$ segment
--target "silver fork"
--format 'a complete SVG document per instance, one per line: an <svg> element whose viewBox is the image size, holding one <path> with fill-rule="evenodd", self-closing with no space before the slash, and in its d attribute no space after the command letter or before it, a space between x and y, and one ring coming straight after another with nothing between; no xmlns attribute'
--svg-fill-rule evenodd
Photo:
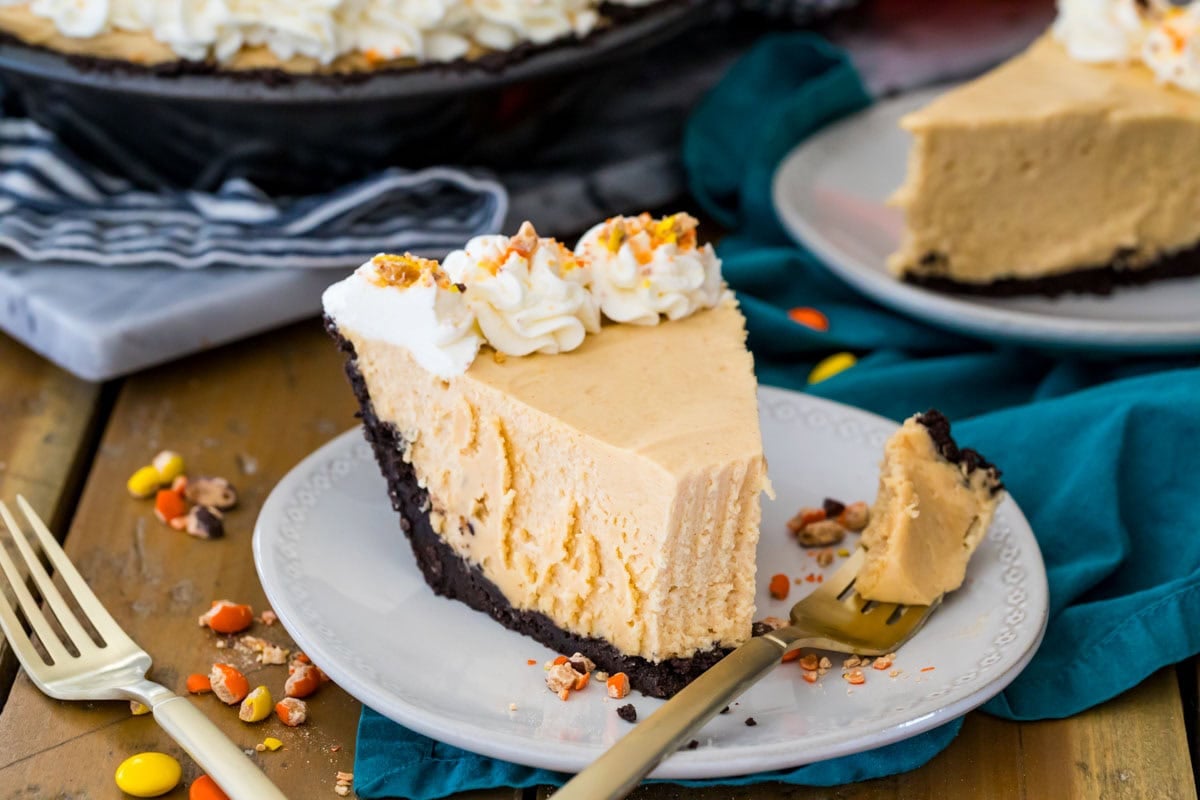
<svg viewBox="0 0 1200 800"><path fill-rule="evenodd" d="M135 700L151 708L156 721L213 779L232 800L287 800L240 748L188 700L145 678L152 659L116 623L81 577L45 525L20 494L16 501L33 531L36 542L75 599L82 615L77 619L34 550L29 537L1 500L0 513L39 593L59 623L65 637L59 638L7 551L0 543L0 564L19 609L46 653L40 653L7 598L0 600L0 627L29 677L46 695L63 700ZM98 646L82 625L86 621L104 642Z"/></svg>

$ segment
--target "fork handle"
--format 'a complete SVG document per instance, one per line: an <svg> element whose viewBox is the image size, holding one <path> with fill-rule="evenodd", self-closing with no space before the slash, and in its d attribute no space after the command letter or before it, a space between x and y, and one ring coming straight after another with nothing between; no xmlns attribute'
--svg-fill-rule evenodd
<svg viewBox="0 0 1200 800"><path fill-rule="evenodd" d="M232 740L213 723L208 717L185 698L174 694L153 705L153 714L156 721L201 767L232 800L286 800L285 796L259 769Z"/></svg>
<svg viewBox="0 0 1200 800"><path fill-rule="evenodd" d="M706 722L778 664L788 643L768 635L750 639L700 676L638 725L583 771L552 795L555 800L617 800L624 797L668 755L674 752Z"/></svg>

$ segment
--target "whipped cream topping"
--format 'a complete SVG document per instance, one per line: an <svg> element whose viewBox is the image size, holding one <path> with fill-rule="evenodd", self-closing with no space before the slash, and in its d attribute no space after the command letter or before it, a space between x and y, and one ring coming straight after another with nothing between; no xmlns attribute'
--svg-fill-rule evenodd
<svg viewBox="0 0 1200 800"><path fill-rule="evenodd" d="M600 331L600 315L596 299L590 291L591 269L557 240L538 237L532 225L526 221L514 237L496 235L475 237L462 249L450 253L444 261L444 269L452 279L464 285L467 305L475 315L485 338L497 351L510 355L521 356L536 352L550 354L573 350L582 344L586 334Z"/></svg>
<svg viewBox="0 0 1200 800"><path fill-rule="evenodd" d="M1052 28L1053 35L1063 43L1070 55L1077 60L1089 62L1124 62L1137 59L1146 31L1147 22L1137 0L1059 0L1057 17Z"/></svg>
<svg viewBox="0 0 1200 800"><path fill-rule="evenodd" d="M1191 91L1200 91L1200 3L1194 2L1178 5L1162 0L1058 0L1058 16L1052 28L1053 34L1064 46L1072 57L1082 61L1097 63L1127 63L1140 61L1152 70L1160 82L1172 84Z"/></svg>
<svg viewBox="0 0 1200 800"><path fill-rule="evenodd" d="M265 46L282 61L301 55L327 65L343 54L361 53L374 62L408 57L419 61L450 61L467 55L473 48L508 50L524 42L541 44L572 35L582 37L599 25L601 0L33 0L27 4L33 13L51 20L65 37L87 38L114 31L146 32L170 47L181 59L227 61L244 46ZM644 5L648 0L614 0L627 5ZM0 0L0 5L20 5L27 0Z"/></svg>
<svg viewBox="0 0 1200 800"><path fill-rule="evenodd" d="M406 348L423 368L444 379L465 372L475 358L483 341L461 287L451 282L437 262L408 255L400 256L380 254L363 265L350 276L328 288L322 298L325 313L338 325L368 338L381 340Z"/></svg>
<svg viewBox="0 0 1200 800"><path fill-rule="evenodd" d="M581 238L574 252L553 238L541 238L527 221L514 236L491 235L472 238L462 249L451 252L442 263L409 255L377 255L346 279L328 288L323 297L325 313L339 326L367 338L385 341L409 349L421 366L444 379L467 371L484 343L505 356L565 353L582 346L588 334L600 333L602 314L614 322L656 326L664 318L673 321L716 306L731 296L722 279L719 259L710 245L698 245L695 219L683 213L657 219L644 214L636 217L616 217L596 226Z"/></svg>
<svg viewBox="0 0 1200 800"><path fill-rule="evenodd" d="M615 217L592 228L581 239L576 248L576 256L591 263L595 291L604 315L615 322L649 325L658 324L662 316L674 321L718 304L727 293L720 271L720 261L709 244L698 246L695 231L698 221L686 214L675 214L655 221L648 213L635 217Z"/></svg>

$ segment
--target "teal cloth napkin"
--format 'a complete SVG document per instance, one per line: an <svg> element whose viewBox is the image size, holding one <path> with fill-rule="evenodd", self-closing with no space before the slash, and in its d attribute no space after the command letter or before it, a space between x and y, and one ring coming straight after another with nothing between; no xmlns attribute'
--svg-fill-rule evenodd
<svg viewBox="0 0 1200 800"><path fill-rule="evenodd" d="M1026 670L985 709L1005 718L1027 720L1070 716L1129 689L1158 669L1200 651L1200 455L1200 358L1068 358L987 343L937 330L879 307L850 290L783 233L770 204L770 182L775 166L795 144L830 121L864 106L870 101L846 55L814 36L793 34L768 37L738 63L696 110L685 134L684 155L693 193L708 213L738 233L721 243L725 277L740 297L760 382L808 391L899 420L934 405L955 421L955 436L1002 466L1009 491L1028 515L1045 557L1050 587L1050 619L1045 641ZM565 776L482 757L417 735L366 708L360 721L355 786L362 797L434 798L469 789L561 783ZM773 781L834 786L920 767L949 744L962 724L957 720L925 734L869 752L779 772L713 782L727 784ZM818 359L841 350L859 355L858 365L817 385L806 386L807 375ZM821 333L791 321L787 311L798 306L817 308L829 318L829 330Z"/></svg>

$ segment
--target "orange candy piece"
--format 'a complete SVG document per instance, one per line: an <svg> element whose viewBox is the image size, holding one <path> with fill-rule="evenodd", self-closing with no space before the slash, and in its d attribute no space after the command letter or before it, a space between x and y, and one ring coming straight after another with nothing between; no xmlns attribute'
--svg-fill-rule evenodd
<svg viewBox="0 0 1200 800"><path fill-rule="evenodd" d="M773 598L782 600L787 598L790 588L790 581L787 575L783 574L775 574L770 580L769 587L769 592Z"/></svg>
<svg viewBox="0 0 1200 800"><path fill-rule="evenodd" d="M276 714L282 723L290 727L294 727L304 723L307 718L307 706L304 701L294 698L288 697L277 703L275 707Z"/></svg>
<svg viewBox="0 0 1200 800"><path fill-rule="evenodd" d="M797 660L800 657L800 653L799 649L795 649L784 652L781 658L781 663L786 663Z"/></svg>
<svg viewBox="0 0 1200 800"><path fill-rule="evenodd" d="M285 695L289 697L304 698L314 693L321 684L321 673L315 666L302 664L293 669L285 683Z"/></svg>
<svg viewBox="0 0 1200 800"><path fill-rule="evenodd" d="M254 623L254 615L250 605L237 604L227 600L214 601L209 611L200 618L200 622L218 633L229 634L237 633L247 629Z"/></svg>
<svg viewBox="0 0 1200 800"><path fill-rule="evenodd" d="M212 778L206 775L202 775L193 782L189 789L189 800L229 800L228 796L223 792Z"/></svg>
<svg viewBox="0 0 1200 800"><path fill-rule="evenodd" d="M212 692L212 685L209 676L196 673L188 676L186 680L186 688L189 693L196 694Z"/></svg>
<svg viewBox="0 0 1200 800"><path fill-rule="evenodd" d="M816 309L808 307L796 307L788 310L788 316L792 321L810 328L819 332L825 332L829 330L829 322L827 317L821 312Z"/></svg>
<svg viewBox="0 0 1200 800"><path fill-rule="evenodd" d="M188 512L187 502L181 493L171 489L161 489L156 493L154 511L157 518L164 523L168 523L172 520L185 516Z"/></svg>
<svg viewBox="0 0 1200 800"><path fill-rule="evenodd" d="M239 704L249 693L250 689L247 679L241 672L231 665L222 663L214 663L209 677L214 694L223 702L229 705Z"/></svg>

